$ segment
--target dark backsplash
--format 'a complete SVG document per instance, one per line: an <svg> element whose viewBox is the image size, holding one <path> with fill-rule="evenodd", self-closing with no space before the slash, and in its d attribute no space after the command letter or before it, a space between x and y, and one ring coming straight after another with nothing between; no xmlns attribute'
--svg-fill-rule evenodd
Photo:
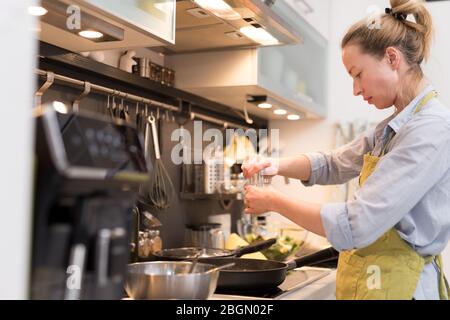
<svg viewBox="0 0 450 320"><path fill-rule="evenodd" d="M181 165L176 165L172 162L170 157L172 149L177 143L170 140L171 134L173 130L179 127L178 123L161 119L160 124L159 132L162 160L173 182L175 188L176 194L169 208L163 212L151 211L162 223L161 233L164 248L181 247L184 243L184 232L186 224L193 224L207 222L209 215L227 213L231 213L232 228L231 232L236 232L236 221L240 218L243 206L242 201L234 201L229 210L223 208L218 200L188 200L180 199L179 195L181 179ZM45 94L43 98L43 103L51 102L56 100L69 104L80 94L80 90L56 84L54 84ZM94 93L83 99L80 105L80 109L106 114L107 96ZM134 117L135 103L124 101L124 104L129 107L131 116ZM193 122L189 121L183 126L192 133L193 127ZM214 127L209 124L203 122L203 130ZM116 97L116 103L120 102Z"/></svg>

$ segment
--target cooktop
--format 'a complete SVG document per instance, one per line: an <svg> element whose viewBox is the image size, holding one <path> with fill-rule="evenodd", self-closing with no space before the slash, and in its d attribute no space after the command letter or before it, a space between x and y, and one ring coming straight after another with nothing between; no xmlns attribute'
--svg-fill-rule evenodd
<svg viewBox="0 0 450 320"><path fill-rule="evenodd" d="M263 291L230 291L216 290L214 297L218 299L225 298L223 299L236 297L237 298L241 297L271 299L280 299L296 290L298 290L328 275L333 270L328 268L307 267L303 267L289 271L283 283L275 288Z"/></svg>

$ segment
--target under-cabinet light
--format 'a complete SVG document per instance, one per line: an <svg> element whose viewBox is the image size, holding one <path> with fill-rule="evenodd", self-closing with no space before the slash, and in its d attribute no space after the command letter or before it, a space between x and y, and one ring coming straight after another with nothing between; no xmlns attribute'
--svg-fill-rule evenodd
<svg viewBox="0 0 450 320"><path fill-rule="evenodd" d="M273 112L274 114L279 115L283 115L287 114L287 111L284 109L275 109Z"/></svg>
<svg viewBox="0 0 450 320"><path fill-rule="evenodd" d="M242 18L240 17L242 16L223 0L194 0L195 3L204 9L211 12L212 13L220 18L227 20L236 20Z"/></svg>
<svg viewBox="0 0 450 320"><path fill-rule="evenodd" d="M264 103L259 103L257 106L262 109L268 109L272 108L272 104L266 102Z"/></svg>
<svg viewBox="0 0 450 320"><path fill-rule="evenodd" d="M291 114L287 116L287 119L293 121L300 120L301 117L299 115L295 114Z"/></svg>
<svg viewBox="0 0 450 320"><path fill-rule="evenodd" d="M102 37L103 37L103 33L93 30L84 30L79 32L79 35L85 38L92 39L98 39Z"/></svg>
<svg viewBox="0 0 450 320"><path fill-rule="evenodd" d="M261 27L258 28L253 26L247 26L240 28L240 32L250 39L263 45L275 45L279 44L279 41L263 28Z"/></svg>
<svg viewBox="0 0 450 320"><path fill-rule="evenodd" d="M41 6L29 6L28 9L28 13L33 16L42 16L48 13L48 10Z"/></svg>
<svg viewBox="0 0 450 320"><path fill-rule="evenodd" d="M55 101L52 103L55 110L60 113L66 114L68 113L68 109L66 105L63 103L59 101Z"/></svg>

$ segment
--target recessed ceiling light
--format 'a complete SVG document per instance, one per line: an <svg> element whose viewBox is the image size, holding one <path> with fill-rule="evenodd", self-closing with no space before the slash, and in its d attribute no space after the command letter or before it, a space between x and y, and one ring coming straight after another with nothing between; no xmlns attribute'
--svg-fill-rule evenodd
<svg viewBox="0 0 450 320"><path fill-rule="evenodd" d="M28 8L28 12L30 15L37 16L42 16L48 13L48 10L41 6L29 6Z"/></svg>
<svg viewBox="0 0 450 320"><path fill-rule="evenodd" d="M103 33L97 31L91 30L83 30L78 33L79 35L85 38L92 39L97 39L103 37Z"/></svg>
<svg viewBox="0 0 450 320"><path fill-rule="evenodd" d="M274 114L279 115L283 115L287 114L287 111L283 109L277 109L273 111Z"/></svg>
<svg viewBox="0 0 450 320"><path fill-rule="evenodd" d="M259 103L257 106L262 109L268 109L272 108L272 104L268 103Z"/></svg>
<svg viewBox="0 0 450 320"><path fill-rule="evenodd" d="M300 118L300 116L295 114L291 114L287 116L287 119L292 121L299 120Z"/></svg>

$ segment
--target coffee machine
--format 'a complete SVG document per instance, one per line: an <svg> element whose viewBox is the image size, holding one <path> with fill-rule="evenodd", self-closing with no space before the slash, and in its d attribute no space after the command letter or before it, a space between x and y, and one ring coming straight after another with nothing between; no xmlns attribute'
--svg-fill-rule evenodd
<svg viewBox="0 0 450 320"><path fill-rule="evenodd" d="M98 114L85 112L70 112L59 103L44 106L36 116L35 185L33 216L33 234L30 291L30 299L118 299L123 297L123 283L126 266L130 258L130 235L136 191L141 183L146 182L149 176L139 136L134 128L121 119L113 120Z"/></svg>

